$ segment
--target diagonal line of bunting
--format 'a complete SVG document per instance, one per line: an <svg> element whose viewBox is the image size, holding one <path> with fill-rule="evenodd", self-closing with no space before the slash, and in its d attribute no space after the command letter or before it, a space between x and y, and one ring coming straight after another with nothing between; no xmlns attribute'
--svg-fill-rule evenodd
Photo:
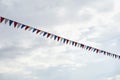
<svg viewBox="0 0 120 80"><path fill-rule="evenodd" d="M8 22L9 26L12 26L13 25L15 29L16 27L19 28L24 29L26 31L27 30L33 32L31 33L35 33L43 36L44 37L52 39L56 40L54 41L63 42L61 43L72 45L72 46L81 48L86 50L89 51L93 52L99 54L97 53L109 56L112 56L114 58L120 59L120 55L115 54L102 50L95 48L91 46L86 45L81 43L79 43L75 41L70 40L56 35L51 33L49 33L45 31L32 27L29 26L15 21L8 19L4 17L0 17L0 23L2 23L7 24Z"/></svg>

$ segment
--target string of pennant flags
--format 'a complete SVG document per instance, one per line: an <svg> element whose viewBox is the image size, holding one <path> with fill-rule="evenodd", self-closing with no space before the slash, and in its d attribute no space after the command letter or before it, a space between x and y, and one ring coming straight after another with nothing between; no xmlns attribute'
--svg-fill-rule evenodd
<svg viewBox="0 0 120 80"><path fill-rule="evenodd" d="M44 37L52 39L56 41L61 42L64 44L72 45L72 46L81 48L86 50L89 51L93 52L97 54L101 54L113 57L113 58L120 59L120 55L119 55L112 53L102 50L98 49L99 48L94 48L94 47L83 44L78 42L67 39L54 34L41 30L27 25L20 23L16 21L11 20L4 17L0 17L0 23L9 24L9 26L13 26L15 28L20 28L25 30L26 31L30 31L37 34L42 35Z"/></svg>

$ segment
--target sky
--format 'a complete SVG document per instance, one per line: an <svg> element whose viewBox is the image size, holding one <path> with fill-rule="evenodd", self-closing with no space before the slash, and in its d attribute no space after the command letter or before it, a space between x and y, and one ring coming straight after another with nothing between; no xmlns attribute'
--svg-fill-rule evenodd
<svg viewBox="0 0 120 80"><path fill-rule="evenodd" d="M0 80L120 80L120 63L119 59L114 59L114 58L91 52L86 51L79 48L68 45L62 44L50 39L47 39L39 35L37 35L28 31L25 31L21 29L14 29L14 28L4 24L0 24L0 76ZM51 0L53 1L47 0L0 0L0 16L2 16L36 28L58 35L81 43L102 49L106 51L120 55L120 17L120 0Z"/></svg>

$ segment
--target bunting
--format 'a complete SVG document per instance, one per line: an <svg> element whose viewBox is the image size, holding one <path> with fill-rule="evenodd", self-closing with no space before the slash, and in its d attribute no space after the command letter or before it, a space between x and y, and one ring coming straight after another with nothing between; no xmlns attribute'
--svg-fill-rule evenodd
<svg viewBox="0 0 120 80"><path fill-rule="evenodd" d="M115 54L105 51L95 48L91 46L89 46L76 42L62 37L49 33L36 28L26 25L23 24L9 19L2 17L0 17L0 23L2 23L7 24L8 22L9 26L12 26L13 23L13 27L16 28L20 28L25 30L26 31L27 30L32 32L43 36L44 37L56 40L56 41L61 42L65 44L67 44L72 45L72 46L81 48L86 50L89 51L93 52L99 54L97 53L109 56L112 56L114 58L120 59L120 56L116 54Z"/></svg>

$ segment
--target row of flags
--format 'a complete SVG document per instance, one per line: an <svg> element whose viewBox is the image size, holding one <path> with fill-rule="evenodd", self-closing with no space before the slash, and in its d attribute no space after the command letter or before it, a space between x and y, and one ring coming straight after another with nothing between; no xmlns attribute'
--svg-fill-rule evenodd
<svg viewBox="0 0 120 80"><path fill-rule="evenodd" d="M37 34L42 35L44 37L52 39L59 42L63 42L61 43L72 45L72 46L81 48L86 50L89 51L99 54L103 54L109 56L113 56L111 57L120 59L120 56L116 54L115 54L102 50L89 46L85 45L86 44L78 43L78 42L67 39L54 34L41 30L27 25L14 21L3 17L0 17L0 23L8 24L9 26L13 26L15 28L20 28L25 30L26 31L30 31Z"/></svg>

